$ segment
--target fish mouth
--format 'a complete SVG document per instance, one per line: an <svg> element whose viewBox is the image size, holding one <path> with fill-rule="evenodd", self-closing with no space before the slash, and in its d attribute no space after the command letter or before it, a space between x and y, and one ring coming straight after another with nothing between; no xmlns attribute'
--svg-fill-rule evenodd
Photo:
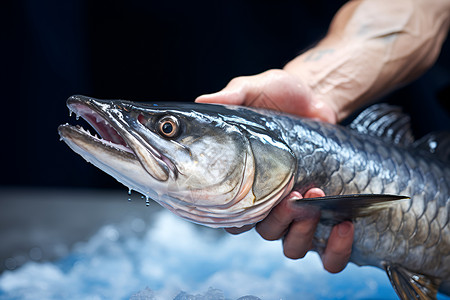
<svg viewBox="0 0 450 300"><path fill-rule="evenodd" d="M143 168L155 179L159 181L164 181L168 180L170 171L170 161L132 130L129 130L130 126L124 118L124 114L130 111L124 106L115 105L112 101L101 101L89 97L81 96L71 96L67 101L67 105L71 114L75 113L77 120L80 116L94 128L97 134L93 134L79 125L74 126L67 124L59 126L58 130L62 140L66 141L70 146L69 142L77 144L84 144L88 143L115 155L129 159L139 161Z"/></svg>

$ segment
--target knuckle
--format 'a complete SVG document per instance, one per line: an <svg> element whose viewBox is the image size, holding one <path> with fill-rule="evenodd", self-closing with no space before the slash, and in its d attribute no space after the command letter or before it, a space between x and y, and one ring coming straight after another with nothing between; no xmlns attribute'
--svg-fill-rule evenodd
<svg viewBox="0 0 450 300"><path fill-rule="evenodd" d="M296 226L292 226L292 230L295 235L300 236L307 237L311 237L313 236L316 229L316 223L310 220L302 220L298 221L294 221L295 225Z"/></svg>
<svg viewBox="0 0 450 300"><path fill-rule="evenodd" d="M240 77L236 77L230 80L229 85L238 85L243 84L247 79L248 81L248 77L244 76L238 76Z"/></svg>
<svg viewBox="0 0 450 300"><path fill-rule="evenodd" d="M338 262L342 264L346 264L351 254L351 247L350 249L344 248L341 248L337 249L327 249L328 255L331 259L329 259L335 262Z"/></svg>

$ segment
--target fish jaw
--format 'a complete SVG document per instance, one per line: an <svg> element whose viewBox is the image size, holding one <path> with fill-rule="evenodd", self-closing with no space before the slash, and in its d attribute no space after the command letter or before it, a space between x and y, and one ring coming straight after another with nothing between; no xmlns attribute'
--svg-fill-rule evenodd
<svg viewBox="0 0 450 300"><path fill-rule="evenodd" d="M68 99L67 104L69 110L87 121L99 133L102 138L93 135L88 131L78 126L62 125L58 128L61 139L67 143L69 147L88 161L107 173L123 184L146 195L154 194L155 188L164 190L166 181L172 176L176 176L160 153L152 147L143 143L138 136L131 135L127 124L123 119L122 107L118 108L110 103L82 96L73 96Z"/></svg>
<svg viewBox="0 0 450 300"><path fill-rule="evenodd" d="M126 186L148 196L162 205L170 209L178 215L183 216L183 211L197 211L194 222L202 224L204 210L208 211L214 215L223 214L223 221L235 214L236 210L243 210L243 206L250 207L253 203L254 198L251 189L254 169L252 165L242 168L246 180L238 181L238 185L230 188L234 196L206 191L183 189L184 181L188 182L190 178L179 172L175 162L166 157L149 142L151 138L136 130L135 126L143 126L139 121L133 124L129 111L136 111L138 117L141 113L137 105L129 105L125 102L103 100L99 100L82 96L73 96L68 99L67 104L69 110L87 121L103 138L96 137L81 127L67 124L59 126L59 133L63 141L67 143L70 148L88 161ZM224 201L219 206L216 200L220 198ZM241 177L239 169L235 176ZM246 151L251 151L248 144ZM254 162L250 158L248 162Z"/></svg>
<svg viewBox="0 0 450 300"><path fill-rule="evenodd" d="M81 156L86 160L113 177L118 181L126 186L134 189L143 191L146 187L146 181L153 179L144 169L134 153L128 148L122 145L103 140L89 134L89 132L80 127L66 124L59 126L58 130L62 140L75 152Z"/></svg>
<svg viewBox="0 0 450 300"><path fill-rule="evenodd" d="M291 190L293 185L295 165L290 150L275 143L273 137L253 134L249 129L255 125L247 122L241 126L235 122L228 122L217 110L231 113L235 110L226 107L201 104L191 105L188 109L172 104L148 104L117 100L99 100L83 96L71 96L66 103L70 111L84 118L103 138L98 138L82 128L66 124L59 127L61 138L78 154L123 184L151 198L178 215L190 221L211 227L238 227L258 222L268 214L273 206ZM180 123L184 125L180 135L173 139L164 138L154 127L163 116L176 116ZM261 159L267 163L269 157L283 158L274 160L269 169L274 170L281 170L284 175L274 180L260 176L266 170L257 164ZM272 187L261 191L261 184ZM284 167L276 166L283 163ZM281 162L287 156L286 162Z"/></svg>

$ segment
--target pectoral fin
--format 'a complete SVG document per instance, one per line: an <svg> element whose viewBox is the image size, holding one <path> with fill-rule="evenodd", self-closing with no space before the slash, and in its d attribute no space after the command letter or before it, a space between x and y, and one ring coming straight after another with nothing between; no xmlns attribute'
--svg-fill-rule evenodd
<svg viewBox="0 0 450 300"><path fill-rule="evenodd" d="M351 220L358 217L363 217L387 208L401 201L409 199L409 197L396 195L372 194L351 194L349 195L341 195L304 199L298 200L297 203L315 206L320 208L321 212L321 222L331 225L339 223L346 220Z"/></svg>
<svg viewBox="0 0 450 300"><path fill-rule="evenodd" d="M425 275L412 272L396 264L385 264L385 269L389 278L391 283L400 299L405 300L413 299L428 300L436 299L437 292L440 282L440 280L426 276Z"/></svg>

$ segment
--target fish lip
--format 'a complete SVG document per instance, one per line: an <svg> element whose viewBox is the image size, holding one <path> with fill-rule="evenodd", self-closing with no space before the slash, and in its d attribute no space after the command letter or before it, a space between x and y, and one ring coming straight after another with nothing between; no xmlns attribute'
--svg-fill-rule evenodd
<svg viewBox="0 0 450 300"><path fill-rule="evenodd" d="M83 96L71 96L67 101L67 106L71 113L76 113L77 119L81 117L89 123L101 137L102 139L117 145L122 145L129 148L130 152L134 153L123 135L120 134L120 129L112 122L110 122L111 117L106 114L91 98ZM81 130L80 133L88 134L92 136L88 130ZM76 127L82 128L80 125Z"/></svg>
<svg viewBox="0 0 450 300"><path fill-rule="evenodd" d="M92 135L89 131L78 125L63 124L58 127L58 131L62 139L70 138L74 139L79 138L83 138L88 140L93 143L100 145L103 147L108 147L110 151L114 151L118 152L122 155L130 159L137 159L135 153L130 149L125 149L127 147L116 144L104 139L99 138Z"/></svg>
<svg viewBox="0 0 450 300"><path fill-rule="evenodd" d="M124 149L121 147L114 147L118 152L122 153L126 152L133 155L134 159L138 160L152 177L160 181L166 181L169 177L169 171L175 172L170 168L171 164L170 160L164 156L152 146L147 144L146 151L159 165L160 173L150 172L146 166L141 160L142 154L142 148L135 142L131 139L141 140L133 134L128 132L125 128L130 126L112 113L107 112L113 105L108 101L102 101L92 98L80 95L76 95L68 98L67 105L70 111L81 117L89 123L102 137L102 139L116 145L122 145ZM77 126L65 125L60 125L75 131L79 134L86 136L90 136L92 141L100 142L86 130L77 129ZM139 150L141 150L141 154L138 154ZM105 145L112 147L114 145ZM102 125L103 122L106 126Z"/></svg>

